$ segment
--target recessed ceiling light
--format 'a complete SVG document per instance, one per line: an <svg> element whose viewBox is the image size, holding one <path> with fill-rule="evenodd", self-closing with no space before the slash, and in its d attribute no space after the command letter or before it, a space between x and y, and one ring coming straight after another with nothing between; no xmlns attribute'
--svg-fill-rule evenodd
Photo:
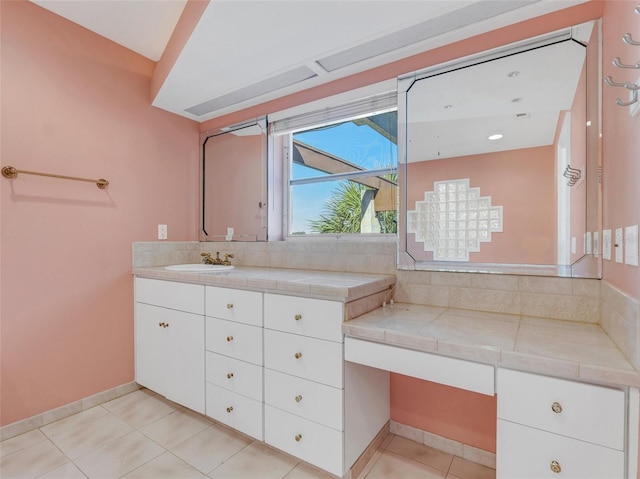
<svg viewBox="0 0 640 479"><path fill-rule="evenodd" d="M511 102L516 103L520 102L524 99L520 97L516 97L518 98L513 98L511 101Z"/></svg>
<svg viewBox="0 0 640 479"><path fill-rule="evenodd" d="M502 134L494 134L490 136L489 135L488 139L493 141L494 140L498 140L504 137L503 136Z"/></svg>
<svg viewBox="0 0 640 479"><path fill-rule="evenodd" d="M519 71L512 71L507 74L508 78L513 78L517 77L520 73Z"/></svg>
<svg viewBox="0 0 640 479"><path fill-rule="evenodd" d="M453 105L449 104L446 105L445 104L443 108L445 109L449 109L453 107Z"/></svg>

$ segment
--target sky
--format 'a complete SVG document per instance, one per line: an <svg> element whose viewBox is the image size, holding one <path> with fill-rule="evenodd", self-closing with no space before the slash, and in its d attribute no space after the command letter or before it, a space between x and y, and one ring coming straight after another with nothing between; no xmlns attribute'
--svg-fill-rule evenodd
<svg viewBox="0 0 640 479"><path fill-rule="evenodd" d="M302 142L365 168L380 168L397 165L397 145L391 142L373 129L366 125L358 126L351 121L339 124L294 134L294 138ZM325 183L316 183L301 185L297 185L292 188L292 225L291 232L311 232L308 224L309 220L318 218L323 211L323 206L339 184L335 180ZM292 179L298 179L322 176L326 174L301 165L294 164L292 170Z"/></svg>

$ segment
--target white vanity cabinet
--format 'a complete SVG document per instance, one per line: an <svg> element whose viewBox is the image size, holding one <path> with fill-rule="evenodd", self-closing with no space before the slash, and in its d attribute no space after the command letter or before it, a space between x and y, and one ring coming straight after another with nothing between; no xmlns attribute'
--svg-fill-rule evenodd
<svg viewBox="0 0 640 479"><path fill-rule="evenodd" d="M625 475L625 392L622 390L499 368L497 376L498 410L496 471L498 479L527 478L623 479Z"/></svg>
<svg viewBox="0 0 640 479"><path fill-rule="evenodd" d="M204 286L191 284L142 278L135 278L135 368L136 382L158 393L179 404L201 413L205 411L204 374Z"/></svg>
<svg viewBox="0 0 640 479"><path fill-rule="evenodd" d="M262 293L258 292L206 286L205 295L206 329L206 415L259 440L263 440L263 320Z"/></svg>
<svg viewBox="0 0 640 479"><path fill-rule="evenodd" d="M389 419L389 377L387 372L355 364L344 362L342 326L345 305L341 302L296 297L269 293L264 295L264 362L265 442L338 476L345 474Z"/></svg>

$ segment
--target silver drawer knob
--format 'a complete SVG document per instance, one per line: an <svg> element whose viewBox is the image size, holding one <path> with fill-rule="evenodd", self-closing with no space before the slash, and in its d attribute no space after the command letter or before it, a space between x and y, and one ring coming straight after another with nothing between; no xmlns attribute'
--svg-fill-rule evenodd
<svg viewBox="0 0 640 479"><path fill-rule="evenodd" d="M226 339L227 342L229 342L233 341L233 336L227 336Z"/></svg>
<svg viewBox="0 0 640 479"><path fill-rule="evenodd" d="M561 467L558 461L553 460L550 465L550 469L555 473L560 473L561 471Z"/></svg>
<svg viewBox="0 0 640 479"><path fill-rule="evenodd" d="M295 439L298 442L300 442L302 438L302 435L300 434L296 434Z"/></svg>
<svg viewBox="0 0 640 479"><path fill-rule="evenodd" d="M230 406L226 408L227 413L231 413L233 411L233 407L231 406Z"/></svg>
<svg viewBox="0 0 640 479"><path fill-rule="evenodd" d="M296 359L300 359L302 357L302 353L300 352L296 352L294 356Z"/></svg>
<svg viewBox="0 0 640 479"><path fill-rule="evenodd" d="M563 409L560 403L557 402L553 402L551 406L552 411L557 414L561 413L563 410Z"/></svg>
<svg viewBox="0 0 640 479"><path fill-rule="evenodd" d="M231 303L229 303L226 305L227 309L233 309L234 305Z"/></svg>
<svg viewBox="0 0 640 479"><path fill-rule="evenodd" d="M294 317L295 320L298 321L302 319L302 315L300 314L296 314Z"/></svg>
<svg viewBox="0 0 640 479"><path fill-rule="evenodd" d="M299 395L295 396L295 401L298 403L302 401L302 395Z"/></svg>
<svg viewBox="0 0 640 479"><path fill-rule="evenodd" d="M230 379L234 377L234 374L232 373L227 373L227 378Z"/></svg>

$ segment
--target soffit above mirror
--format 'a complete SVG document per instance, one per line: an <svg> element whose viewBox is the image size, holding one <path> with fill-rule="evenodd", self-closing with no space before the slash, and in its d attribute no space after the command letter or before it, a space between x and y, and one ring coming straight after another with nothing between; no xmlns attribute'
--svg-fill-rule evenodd
<svg viewBox="0 0 640 479"><path fill-rule="evenodd" d="M180 32L186 40L153 102L155 106L198 121L203 121L329 82L431 49L521 21L582 3L587 0L528 0L406 1L388 0L372 2L307 0L303 2L210 0L191 32ZM157 49L165 39L153 37L155 26L143 20L157 13L158 5L171 5L174 13L162 18L163 24L179 21L175 11L189 8L191 2L169 1L70 2L52 0L34 2L46 8L129 48L140 51L135 43L147 36ZM123 6L133 6L122 16ZM177 46L169 42L169 50Z"/></svg>

